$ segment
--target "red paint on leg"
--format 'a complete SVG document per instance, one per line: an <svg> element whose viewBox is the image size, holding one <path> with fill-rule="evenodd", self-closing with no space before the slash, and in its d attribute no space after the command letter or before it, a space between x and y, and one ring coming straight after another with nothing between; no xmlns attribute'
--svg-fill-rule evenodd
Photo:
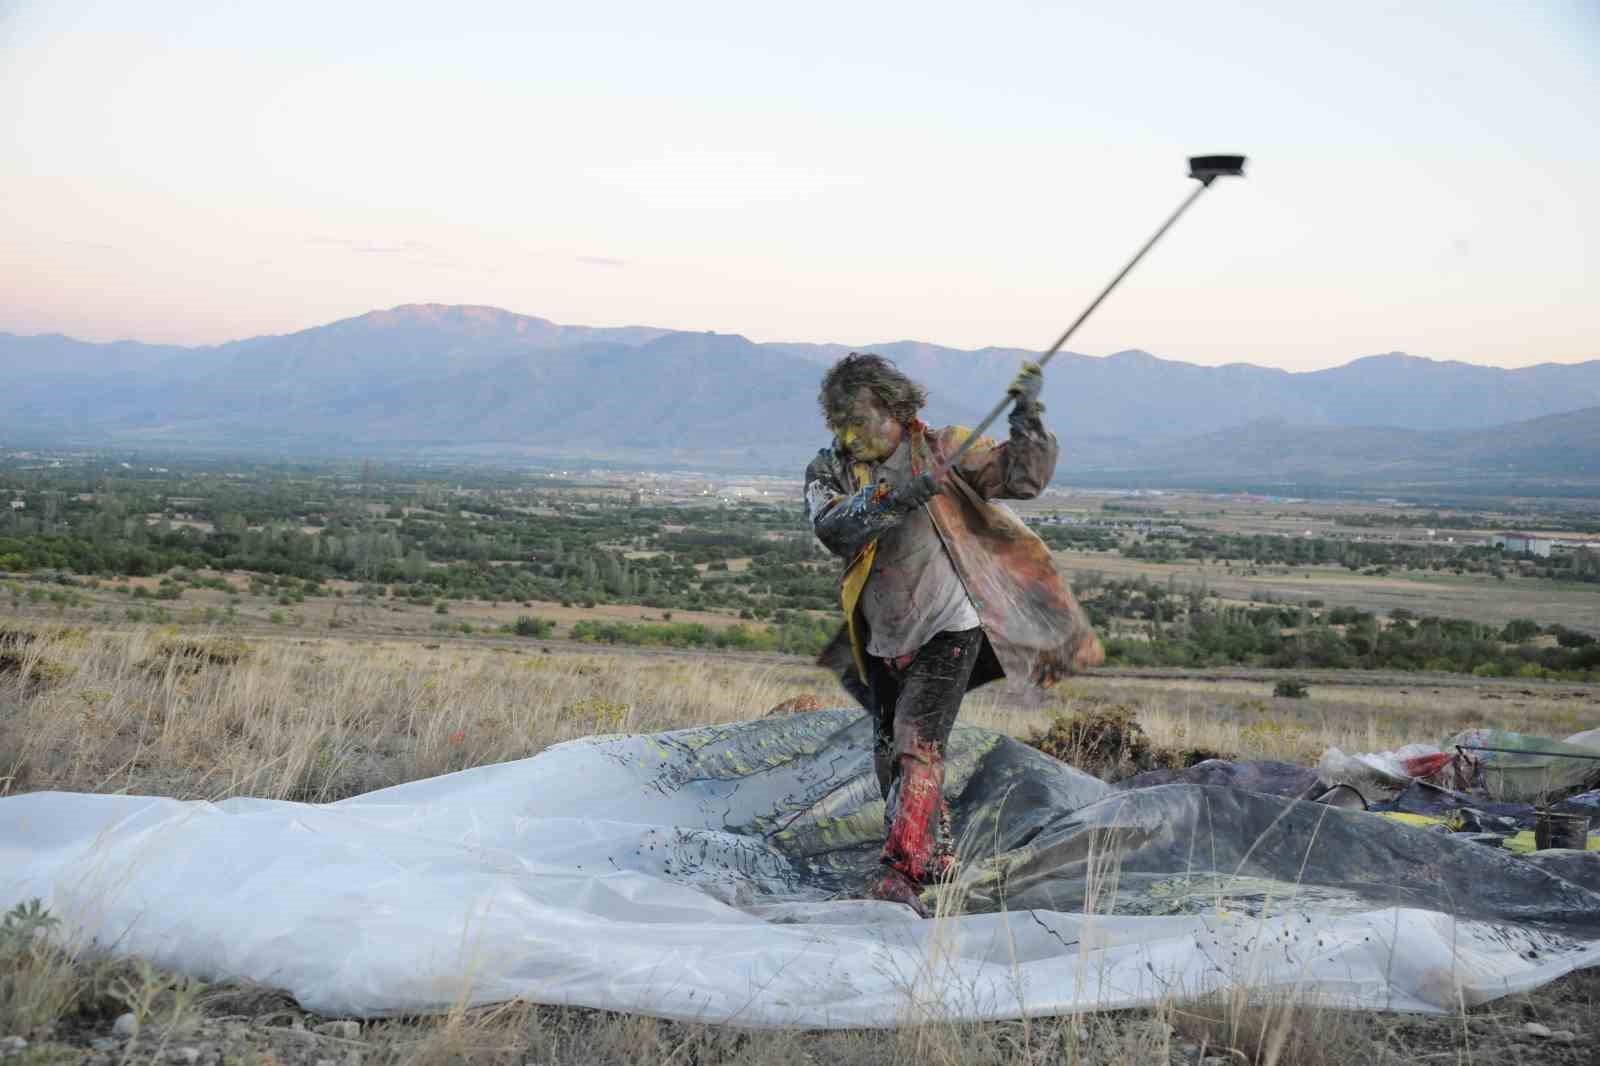
<svg viewBox="0 0 1600 1066"><path fill-rule="evenodd" d="M943 754L934 743L919 740L913 744L913 751L901 755L897 805L882 855L882 861L917 883L927 882L934 849L934 825L942 806Z"/></svg>

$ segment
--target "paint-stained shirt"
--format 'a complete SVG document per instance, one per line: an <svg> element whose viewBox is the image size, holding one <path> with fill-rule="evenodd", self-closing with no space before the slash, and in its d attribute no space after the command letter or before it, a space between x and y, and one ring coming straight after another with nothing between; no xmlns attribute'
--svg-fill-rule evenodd
<svg viewBox="0 0 1600 1066"><path fill-rule="evenodd" d="M1000 443L984 437L958 462L944 491L926 504L924 509L985 631L984 653L972 685L1006 675L1043 685L1103 662L1104 650L1041 539L997 499L1037 497L1051 477L1057 458L1057 439L1045 429L1037 410L1012 410L1009 439ZM854 463L836 442L821 450L806 470L804 495L807 515L821 542L846 563L841 579L841 603L847 621L817 661L839 673L849 689L854 676L864 683L872 632L862 604L883 534L872 534L864 541L834 517L851 516L872 476L867 464ZM911 473L928 472L960 446L971 432L960 426L934 430L917 420L908 426Z"/></svg>
<svg viewBox="0 0 1600 1066"><path fill-rule="evenodd" d="M933 636L947 630L963 631L980 626L980 619L942 543L926 508L919 507L879 537L871 574L862 592L861 607L871 630L866 652L877 657L892 658L915 652ZM872 468L872 478L897 488L911 477L910 437L908 433L890 457Z"/></svg>

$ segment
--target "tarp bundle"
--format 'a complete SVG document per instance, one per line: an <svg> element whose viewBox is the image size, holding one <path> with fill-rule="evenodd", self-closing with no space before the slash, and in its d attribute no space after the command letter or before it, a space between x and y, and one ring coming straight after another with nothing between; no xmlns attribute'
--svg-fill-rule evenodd
<svg viewBox="0 0 1600 1066"><path fill-rule="evenodd" d="M1480 765L1481 788L1495 799L1531 801L1600 782L1600 748L1580 742L1589 734L1581 734L1564 741L1493 728L1478 728L1462 732L1447 740L1443 746L1447 752L1460 747Z"/></svg>
<svg viewBox="0 0 1600 1066"><path fill-rule="evenodd" d="M1474 728L1457 733L1439 745L1411 743L1391 752L1347 754L1332 746L1323 753L1317 770L1325 781L1368 782L1401 788L1416 779L1478 792L1495 801L1530 802L1544 801L1600 784L1600 730L1593 730L1560 740L1493 728Z"/></svg>
<svg viewBox="0 0 1600 1066"><path fill-rule="evenodd" d="M860 712L839 710L647 736L592 738L561 745L527 760L479 768L321 806L243 799L214 804L134 797L39 793L0 799L0 907L38 895L83 940L209 979L246 978L284 988L318 1012L370 1015L518 998L749 1025L890 1026L920 1019L978 1019L1146 1004L1227 987L1290 992L1367 1009L1447 1010L1539 985L1580 966L1600 964L1600 894L1582 885L1590 866L1571 866L1566 877L1517 856L1368 815L1212 784L1172 784L1118 791L999 734L959 726L952 738L948 783L964 858L964 914L920 922L904 907L849 898L875 864L883 817L870 762L870 726Z"/></svg>

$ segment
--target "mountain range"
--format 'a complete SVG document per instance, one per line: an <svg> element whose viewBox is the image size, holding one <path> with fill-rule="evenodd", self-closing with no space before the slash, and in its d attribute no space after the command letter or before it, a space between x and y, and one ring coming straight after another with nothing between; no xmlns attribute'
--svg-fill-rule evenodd
<svg viewBox="0 0 1600 1066"><path fill-rule="evenodd" d="M814 399L822 368L852 348L827 344L756 343L738 335L650 328L569 326L493 308L428 304L396 307L305 330L205 347L83 342L60 335L0 335L0 443L352 455L424 453L501 459L590 459L727 468L792 470L827 440ZM1129 350L1101 358L1063 351L1049 364L1045 394L1049 423L1063 440L1062 480L1111 483L1421 484L1481 477L1497 484L1600 485L1600 360L1506 370L1392 353L1361 358L1329 370L1297 373L1245 364L1203 367ZM930 390L929 422L974 422L989 410L1028 351L1013 348L953 349L912 340L858 347L886 355Z"/></svg>

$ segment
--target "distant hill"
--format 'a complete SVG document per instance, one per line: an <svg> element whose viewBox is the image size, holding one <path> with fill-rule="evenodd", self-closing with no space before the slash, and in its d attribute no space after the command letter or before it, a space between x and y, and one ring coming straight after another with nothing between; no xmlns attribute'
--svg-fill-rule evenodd
<svg viewBox="0 0 1600 1066"><path fill-rule="evenodd" d="M632 326L617 328L569 326L493 308L428 304L396 307L285 335L256 337L211 347L92 344L57 335L0 337L0 442L250 450L288 453L438 451L475 456L589 458L789 469L827 441L814 400L822 367L852 349L842 345L755 343L741 336ZM1206 368L1128 350L1103 358L1063 352L1049 367L1045 394L1051 424L1066 444L1062 475L1209 478L1256 473L1274 476L1400 476L1468 461L1480 469L1497 464L1510 476L1585 476L1600 463L1588 409L1600 407L1600 361L1505 370L1393 353L1362 358L1330 370L1298 374L1245 364ZM930 389L929 422L972 422L989 409L1028 352L1014 348L952 349L913 340L858 347L887 354Z"/></svg>
<svg viewBox="0 0 1600 1066"><path fill-rule="evenodd" d="M1600 489L1600 406L1477 430L1419 430L1391 427L1351 427L1299 425L1277 418L1176 441L1153 443L1117 454L1080 457L1074 477L1113 484L1213 485L1231 483L1265 487L1272 485L1380 485L1422 487L1469 483L1500 492L1518 486L1590 484Z"/></svg>

